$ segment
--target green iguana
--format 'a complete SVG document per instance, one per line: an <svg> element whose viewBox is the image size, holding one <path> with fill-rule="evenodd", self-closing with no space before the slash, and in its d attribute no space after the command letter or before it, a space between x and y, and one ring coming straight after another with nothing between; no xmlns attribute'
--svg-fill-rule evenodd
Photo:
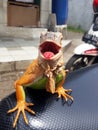
<svg viewBox="0 0 98 130"><path fill-rule="evenodd" d="M45 89L52 94L57 93L59 98L62 96L66 101L69 100L73 100L73 97L72 97L67 93L73 91L70 89L67 90L63 88L63 84L65 80L66 76L66 70L64 70L63 52L61 42L62 38L62 34L59 32L45 32L47 33L42 33L40 37L39 53L38 58L33 61L29 66L26 71L21 78L16 81L14 85L15 85L16 93L17 104L16 105L13 109L9 110L8 113L11 113L17 110L18 110L17 114L14 121L13 126L14 127L16 126L20 113L22 112L26 124L28 124L28 121L26 117L25 110L33 114L35 114L35 112L28 107L34 105L31 103L27 103L25 99L26 97L25 93L24 88L29 87L30 87L33 89Z"/></svg>

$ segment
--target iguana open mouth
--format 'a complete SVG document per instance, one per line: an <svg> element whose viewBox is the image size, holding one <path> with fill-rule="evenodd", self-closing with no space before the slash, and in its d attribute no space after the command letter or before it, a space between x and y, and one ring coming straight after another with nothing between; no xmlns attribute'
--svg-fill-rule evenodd
<svg viewBox="0 0 98 130"><path fill-rule="evenodd" d="M49 59L53 58L54 56L58 54L61 48L61 46L60 46L55 43L50 41L48 41L44 42L44 43L40 45L40 51L44 58Z"/></svg>

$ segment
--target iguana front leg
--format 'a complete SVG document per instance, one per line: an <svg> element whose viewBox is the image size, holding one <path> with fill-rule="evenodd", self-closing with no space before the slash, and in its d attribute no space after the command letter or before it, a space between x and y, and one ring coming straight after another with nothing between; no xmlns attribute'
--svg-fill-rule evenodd
<svg viewBox="0 0 98 130"><path fill-rule="evenodd" d="M9 110L8 113L11 113L17 110L18 110L17 114L14 121L13 126L14 127L16 126L20 113L22 113L25 121L26 123L27 125L28 123L28 121L26 117L25 110L33 114L34 114L36 113L27 106L31 106L34 104L30 103L27 103L25 99L26 98L25 95L24 87L32 85L37 78L41 76L42 76L43 72L42 68L38 65L38 60L34 60L29 66L24 74L20 79L16 81L14 85L15 85L16 93L17 104L16 105L13 109Z"/></svg>
<svg viewBox="0 0 98 130"><path fill-rule="evenodd" d="M68 94L69 92L73 92L72 91L71 89L64 89L63 86L66 76L66 70L62 70L63 78L61 82L59 83L57 88L55 92L56 93L58 94L58 98L60 98L62 96L66 101L71 100L73 101L74 100L73 97Z"/></svg>
<svg viewBox="0 0 98 130"><path fill-rule="evenodd" d="M25 110L33 114L34 114L36 113L27 106L31 106L34 104L30 103L27 103L25 100L25 93L23 87L23 86L18 83L20 81L16 81L15 83L16 93L17 102L16 106L12 109L7 112L10 113L11 113L17 110L18 110L13 124L13 127L15 127L17 123L20 113L22 112L24 119L24 120L26 123L27 125L28 123L28 122L25 112Z"/></svg>

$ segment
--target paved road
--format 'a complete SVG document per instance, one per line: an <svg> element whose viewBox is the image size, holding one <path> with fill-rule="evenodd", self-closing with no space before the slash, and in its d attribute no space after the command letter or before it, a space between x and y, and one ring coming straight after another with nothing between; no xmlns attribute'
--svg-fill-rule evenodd
<svg viewBox="0 0 98 130"><path fill-rule="evenodd" d="M71 45L67 48L64 54L64 57L65 65L66 63L70 58L73 54L73 50L76 49L74 48L83 42L81 40L83 35L84 34L80 33L68 32L67 37L67 39L71 39L72 41Z"/></svg>

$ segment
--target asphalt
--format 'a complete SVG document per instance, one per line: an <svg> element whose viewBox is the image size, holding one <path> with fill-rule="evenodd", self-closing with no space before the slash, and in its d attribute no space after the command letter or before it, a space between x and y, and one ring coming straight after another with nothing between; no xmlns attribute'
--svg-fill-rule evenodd
<svg viewBox="0 0 98 130"><path fill-rule="evenodd" d="M66 48L64 52L64 59L65 65L74 53L74 49L79 45L82 44L82 39L81 41L83 34L84 33L79 33L68 31L67 34L67 39L70 39L72 41L70 45L68 46L66 46Z"/></svg>

